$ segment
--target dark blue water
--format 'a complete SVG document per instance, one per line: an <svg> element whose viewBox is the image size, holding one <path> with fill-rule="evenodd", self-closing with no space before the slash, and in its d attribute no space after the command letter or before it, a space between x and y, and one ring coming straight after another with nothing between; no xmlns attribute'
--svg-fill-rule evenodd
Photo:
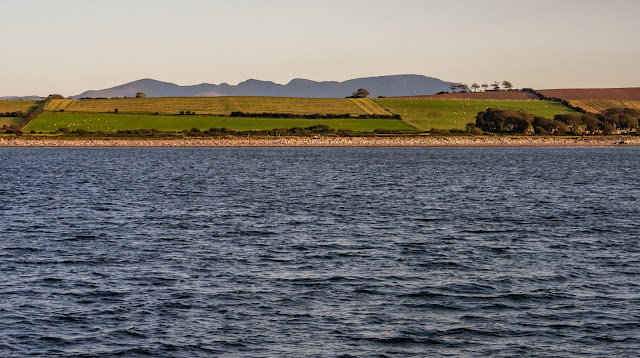
<svg viewBox="0 0 640 358"><path fill-rule="evenodd" d="M555 357L572 356L636 356L640 350L640 148L568 149L539 148L379 149L337 148L293 149L20 149L2 148L0 158L0 357L89 357L202 357L217 356L262 357L341 356L345 357L502 356Z"/></svg>

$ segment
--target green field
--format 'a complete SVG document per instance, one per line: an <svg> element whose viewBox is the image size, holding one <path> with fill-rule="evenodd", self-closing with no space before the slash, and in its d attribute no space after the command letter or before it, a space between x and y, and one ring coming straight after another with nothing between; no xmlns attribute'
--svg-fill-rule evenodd
<svg viewBox="0 0 640 358"><path fill-rule="evenodd" d="M15 125L20 125L24 120L23 118L9 117L0 117L0 127L1 129L4 125L8 126Z"/></svg>
<svg viewBox="0 0 640 358"><path fill-rule="evenodd" d="M26 113L38 106L40 103L40 101L24 100L13 100L11 101L0 101L0 113L12 112L16 112L21 111Z"/></svg>
<svg viewBox="0 0 640 358"><path fill-rule="evenodd" d="M155 129L165 131L179 131L194 128L205 130L212 128L225 128L239 130L262 130L279 128L308 127L315 125L323 124L335 129L348 129L356 131L371 131L376 129L399 130L416 130L400 120L390 119L361 119L357 118L341 119L325 119L245 118L210 116L201 115L179 116L135 114L79 113L54 113L48 112L40 115L23 130L27 132L31 131L42 132L52 132L62 128L91 130L112 131L134 129Z"/></svg>
<svg viewBox="0 0 640 358"><path fill-rule="evenodd" d="M423 130L438 129L464 129L466 123L475 122L475 118L478 112L491 108L507 110L523 110L534 115L549 118L553 118L556 114L577 113L564 105L554 102L534 100L470 100L462 99L458 100L452 99L403 99L386 98L374 100L384 108L396 114L400 114L407 123Z"/></svg>
<svg viewBox="0 0 640 358"><path fill-rule="evenodd" d="M570 100L569 102L573 105L584 109L589 112L598 113L604 110L612 108L625 108L640 109L640 101L613 100Z"/></svg>
<svg viewBox="0 0 640 358"><path fill-rule="evenodd" d="M68 100L66 99L52 100L45 106L45 111L86 112L113 112L117 108L120 113L142 113L177 114L181 111L191 111L200 114L228 115L232 112L237 111L248 113L281 113L301 115L308 114L349 114L353 115L368 114L390 114L371 99L340 99L318 98L289 98L267 97L170 97L168 98L131 98Z"/></svg>

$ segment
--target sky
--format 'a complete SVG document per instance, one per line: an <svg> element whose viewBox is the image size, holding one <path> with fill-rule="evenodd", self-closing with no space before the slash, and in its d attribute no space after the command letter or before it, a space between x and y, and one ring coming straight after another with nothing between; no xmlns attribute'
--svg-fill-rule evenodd
<svg viewBox="0 0 640 358"><path fill-rule="evenodd" d="M69 97L91 89L103 89L144 78L151 78L183 85L206 83L238 83L251 78L285 84L295 77L323 81L397 74L418 74L453 82L484 83L507 80L520 88L640 87L640 46L637 41L640 0L385 0L352 1L340 0L307 1L303 0L108 0L0 0L1 23L0 40L4 52L0 57L0 96L62 94Z"/></svg>

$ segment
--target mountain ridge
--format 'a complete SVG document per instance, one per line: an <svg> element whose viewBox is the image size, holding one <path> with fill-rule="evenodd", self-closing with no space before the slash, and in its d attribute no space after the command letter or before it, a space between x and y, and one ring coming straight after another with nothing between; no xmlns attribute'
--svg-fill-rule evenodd
<svg viewBox="0 0 640 358"><path fill-rule="evenodd" d="M293 79L286 84L278 84L274 82L254 79L249 79L232 86L227 83L215 84L203 83L195 85L182 86L169 82L165 82L149 78L145 78L102 90L90 90L71 97L75 99L89 97L93 98L100 97L133 97L138 92L143 92L149 97L192 97L215 96L260 96L289 97L342 98L350 95L359 88L365 88L370 91L371 96L393 96L434 94L441 91L447 91L451 82L446 82L439 79L420 75L406 74L404 75L394 75L358 78L344 81L316 81L300 78Z"/></svg>

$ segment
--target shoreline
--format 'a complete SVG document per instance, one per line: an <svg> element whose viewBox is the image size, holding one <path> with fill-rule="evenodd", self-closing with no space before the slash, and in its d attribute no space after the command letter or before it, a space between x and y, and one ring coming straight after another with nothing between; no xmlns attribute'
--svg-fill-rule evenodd
<svg viewBox="0 0 640 358"><path fill-rule="evenodd" d="M590 137L556 138L550 137L426 137L306 137L238 138L192 138L170 139L86 139L22 138L0 138L0 147L608 147L627 146L640 147L640 137L630 136Z"/></svg>

